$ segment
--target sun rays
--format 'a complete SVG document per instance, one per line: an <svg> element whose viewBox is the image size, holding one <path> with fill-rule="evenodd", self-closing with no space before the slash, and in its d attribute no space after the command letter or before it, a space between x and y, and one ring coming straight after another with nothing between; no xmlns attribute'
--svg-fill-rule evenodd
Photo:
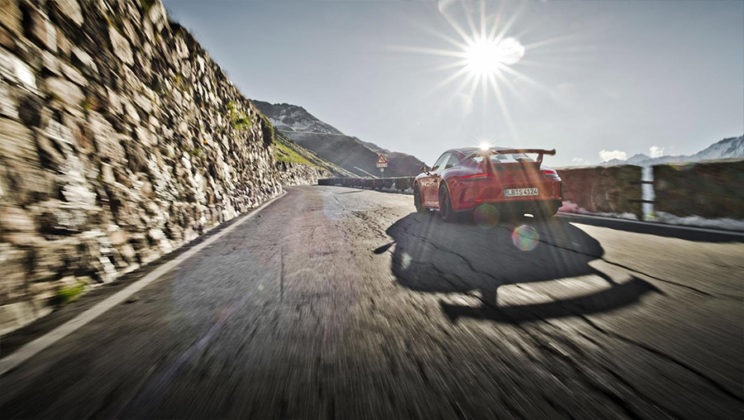
<svg viewBox="0 0 744 420"><path fill-rule="evenodd" d="M495 99L506 126L513 140L517 140L517 133L507 105L506 93L519 97L521 85L539 89L539 84L516 68L525 56L529 54L531 48L537 48L549 41L543 41L524 45L512 32L520 10L507 14L502 7L488 13L485 1L478 2L466 0L439 0L438 11L451 28L456 37L449 36L431 28L421 28L450 45L444 48L426 48L410 47L397 49L414 53L443 57L451 61L434 68L432 70L450 72L434 87L434 91L453 85L457 95L464 95L472 101L479 93L484 105L490 100Z"/></svg>
<svg viewBox="0 0 744 420"><path fill-rule="evenodd" d="M500 41L485 38L487 39L478 39L468 45L464 52L465 56L466 68L471 72L482 75L483 74L489 75L498 73L504 67L515 64L521 60L525 52L525 47L514 38L506 38Z"/></svg>

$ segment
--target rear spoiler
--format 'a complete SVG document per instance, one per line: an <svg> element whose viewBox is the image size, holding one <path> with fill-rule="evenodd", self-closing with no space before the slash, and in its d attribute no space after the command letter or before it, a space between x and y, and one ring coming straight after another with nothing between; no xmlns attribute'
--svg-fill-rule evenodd
<svg viewBox="0 0 744 420"><path fill-rule="evenodd" d="M538 167L542 163L544 155L555 155L556 153L555 149L549 149L551 150L543 149L504 149L502 150L490 150L491 154L528 154L526 153L534 154L538 154L538 157L536 161L538 163Z"/></svg>
<svg viewBox="0 0 744 420"><path fill-rule="evenodd" d="M471 156L474 156L482 153L483 154L490 152L490 154L528 154L526 153L534 154L538 154L537 164L541 164L544 155L552 155L550 156L557 154L555 149L504 149L500 150L492 149L486 151L473 153Z"/></svg>
<svg viewBox="0 0 744 420"><path fill-rule="evenodd" d="M536 153L542 155L555 155L556 153L555 149L549 149L551 150L545 149L504 149L500 150L490 149L491 154L517 154Z"/></svg>

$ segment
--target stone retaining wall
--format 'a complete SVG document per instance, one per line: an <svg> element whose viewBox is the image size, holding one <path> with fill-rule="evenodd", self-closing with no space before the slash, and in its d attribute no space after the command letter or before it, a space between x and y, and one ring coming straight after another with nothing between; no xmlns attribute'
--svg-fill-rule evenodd
<svg viewBox="0 0 744 420"><path fill-rule="evenodd" d="M563 195L564 203L568 201L589 212L596 213L612 213L617 214L630 213L642 220L642 213L641 203L642 195L642 167L630 165L605 166L556 169L563 181Z"/></svg>
<svg viewBox="0 0 744 420"><path fill-rule="evenodd" d="M655 199L654 207L655 211L668 213L677 216L698 216L708 218L744 219L744 160L730 160L695 163L657 165L653 167Z"/></svg>
<svg viewBox="0 0 744 420"><path fill-rule="evenodd" d="M286 162L277 162L276 166L279 171L279 179L282 185L317 185L320 179L328 177L332 175L329 171L315 167L302 164Z"/></svg>
<svg viewBox="0 0 744 420"><path fill-rule="evenodd" d="M65 299L90 284L107 282L178 247L207 230L280 193L282 180L297 184L304 174L282 175L274 160L271 127L188 32L168 20L161 1L99 0L0 0L0 335L50 311L55 300Z"/></svg>

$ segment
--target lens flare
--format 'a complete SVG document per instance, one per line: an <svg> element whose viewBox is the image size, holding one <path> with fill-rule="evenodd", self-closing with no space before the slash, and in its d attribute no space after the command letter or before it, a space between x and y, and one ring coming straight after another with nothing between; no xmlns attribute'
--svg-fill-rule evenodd
<svg viewBox="0 0 744 420"><path fill-rule="evenodd" d="M499 212L495 205L489 204L482 204L473 209L473 219L476 224L481 227L492 227L497 225L499 221Z"/></svg>
<svg viewBox="0 0 744 420"><path fill-rule="evenodd" d="M522 251L532 251L539 245L539 234L535 228L529 225L520 225L513 230L511 236L514 246Z"/></svg>

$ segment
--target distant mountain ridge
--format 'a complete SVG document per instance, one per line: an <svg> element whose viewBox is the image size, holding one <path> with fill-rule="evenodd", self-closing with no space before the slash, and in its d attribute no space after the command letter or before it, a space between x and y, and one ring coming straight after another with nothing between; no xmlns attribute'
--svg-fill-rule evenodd
<svg viewBox="0 0 744 420"><path fill-rule="evenodd" d="M380 172L376 167L377 156L380 152L385 155L388 161L388 166L384 171L384 176L413 176L418 174L424 163L414 156L398 152L390 151L368 142L364 142L355 137L346 135L331 125L320 120L300 106L285 103L275 104L257 100L252 100L256 107L270 120L277 130L299 145L313 152L319 157L340 167L358 176L379 176Z"/></svg>
<svg viewBox="0 0 744 420"><path fill-rule="evenodd" d="M282 131L315 132L315 133L343 135L343 133L326 123L318 119L308 112L303 107L285 103L277 104L273 104L256 100L251 101L257 106L262 113L269 117L276 128Z"/></svg>
<svg viewBox="0 0 744 420"><path fill-rule="evenodd" d="M691 155L662 156L654 158L644 154L636 154L625 160L614 159L601 163L601 165L608 166L627 164L641 166L649 166L657 164L680 162L697 162L702 161L735 158L744 158L744 134L743 136L726 138L719 141L696 153Z"/></svg>

